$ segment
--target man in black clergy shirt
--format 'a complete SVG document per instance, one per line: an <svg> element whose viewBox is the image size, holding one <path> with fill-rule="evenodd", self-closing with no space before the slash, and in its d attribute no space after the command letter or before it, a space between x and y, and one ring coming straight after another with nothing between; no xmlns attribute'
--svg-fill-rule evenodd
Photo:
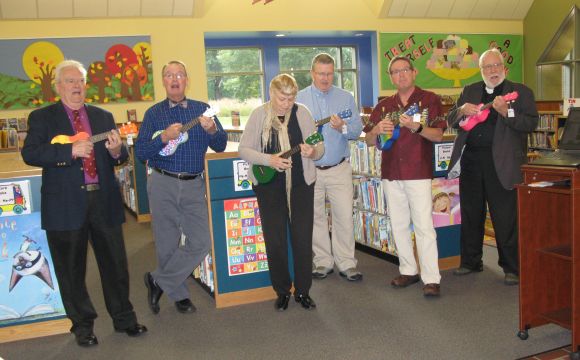
<svg viewBox="0 0 580 360"><path fill-rule="evenodd" d="M527 163L527 136L536 128L539 119L532 91L523 84L515 83L505 79L506 74L502 54L496 48L485 51L481 56L479 63L483 80L465 87L456 104L450 111L448 117L448 126L460 129L455 141L450 164L449 178L458 177L457 164L460 169L461 245L461 266L453 272L460 276L482 271L483 239L487 203L491 215L499 256L499 264L505 274L504 281L506 285L515 285L519 283L518 239L517 220L517 192L514 186L523 181L520 165ZM465 130L461 126L468 118L481 112L481 103L493 103L489 113L485 121L479 123L469 130ZM517 93L517 99L512 103L508 103L508 94Z"/></svg>

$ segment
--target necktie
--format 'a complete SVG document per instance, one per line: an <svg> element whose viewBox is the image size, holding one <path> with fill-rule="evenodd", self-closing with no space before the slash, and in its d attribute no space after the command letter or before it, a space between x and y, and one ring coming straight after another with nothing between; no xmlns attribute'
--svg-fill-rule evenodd
<svg viewBox="0 0 580 360"><path fill-rule="evenodd" d="M94 149L87 158L83 158L83 167L86 174L91 178L95 178L97 174L96 163L95 158ZM80 118L80 114L78 110L73 110L73 122L76 134L77 133L85 131Z"/></svg>

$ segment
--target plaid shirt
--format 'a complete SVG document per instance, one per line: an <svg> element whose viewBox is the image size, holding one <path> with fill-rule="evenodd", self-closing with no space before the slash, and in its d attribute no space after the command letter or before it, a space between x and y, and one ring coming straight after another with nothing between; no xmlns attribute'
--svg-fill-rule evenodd
<svg viewBox="0 0 580 360"><path fill-rule="evenodd" d="M179 106L170 107L169 100L165 99L147 110L135 144L136 156L142 161L148 161L149 166L171 172L197 174L204 171L204 158L208 147L217 152L221 152L225 150L227 142L227 135L218 119L214 117L218 132L210 136L199 124L186 131L189 139L178 146L174 154L167 156L163 156L158 153L166 146L161 140L161 136L154 136L155 133L163 131L170 125L174 123L180 123L185 124L202 115L209 106L205 103L188 99L186 108Z"/></svg>

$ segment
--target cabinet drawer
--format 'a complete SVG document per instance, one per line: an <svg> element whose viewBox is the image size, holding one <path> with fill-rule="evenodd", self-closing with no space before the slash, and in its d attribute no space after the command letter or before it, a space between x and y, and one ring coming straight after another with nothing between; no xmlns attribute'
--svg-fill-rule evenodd
<svg viewBox="0 0 580 360"><path fill-rule="evenodd" d="M540 181L554 181L565 180L570 179L570 175L567 173L548 172L542 171L533 171L529 170L524 172L524 183L527 184Z"/></svg>

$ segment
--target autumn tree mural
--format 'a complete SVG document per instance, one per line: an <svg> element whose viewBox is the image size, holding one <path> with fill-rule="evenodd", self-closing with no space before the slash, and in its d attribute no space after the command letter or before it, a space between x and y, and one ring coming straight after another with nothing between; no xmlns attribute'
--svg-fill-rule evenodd
<svg viewBox="0 0 580 360"><path fill-rule="evenodd" d="M91 85L92 84L97 87L98 94L95 100L98 102L108 103L108 98L105 92L106 87L111 85L110 79L111 80L108 72L105 63L101 61L97 61L92 63L87 71L88 81Z"/></svg>
<svg viewBox="0 0 580 360"><path fill-rule="evenodd" d="M51 42L43 41L33 43L27 47L22 56L22 65L27 76L36 84L40 85L42 98L40 103L47 102L51 102L55 101L56 95L53 89L52 84L54 80L54 70L57 64L63 60L64 56L60 49Z"/></svg>
<svg viewBox="0 0 580 360"><path fill-rule="evenodd" d="M20 55L14 56L15 40L0 40L0 61L4 64L9 63L12 70L0 72L0 109L18 109L39 107L60 100L54 90L55 72L56 65L64 59L75 59L84 63L87 69L87 89L86 102L91 103L117 103L137 101L150 101L154 99L154 91L152 69L151 45L147 36L129 36L110 38L116 40L103 43L103 39L84 38L79 46L79 38L58 38L39 41L22 40L22 44L19 50ZM21 62L15 63L14 58L21 59Z"/></svg>

